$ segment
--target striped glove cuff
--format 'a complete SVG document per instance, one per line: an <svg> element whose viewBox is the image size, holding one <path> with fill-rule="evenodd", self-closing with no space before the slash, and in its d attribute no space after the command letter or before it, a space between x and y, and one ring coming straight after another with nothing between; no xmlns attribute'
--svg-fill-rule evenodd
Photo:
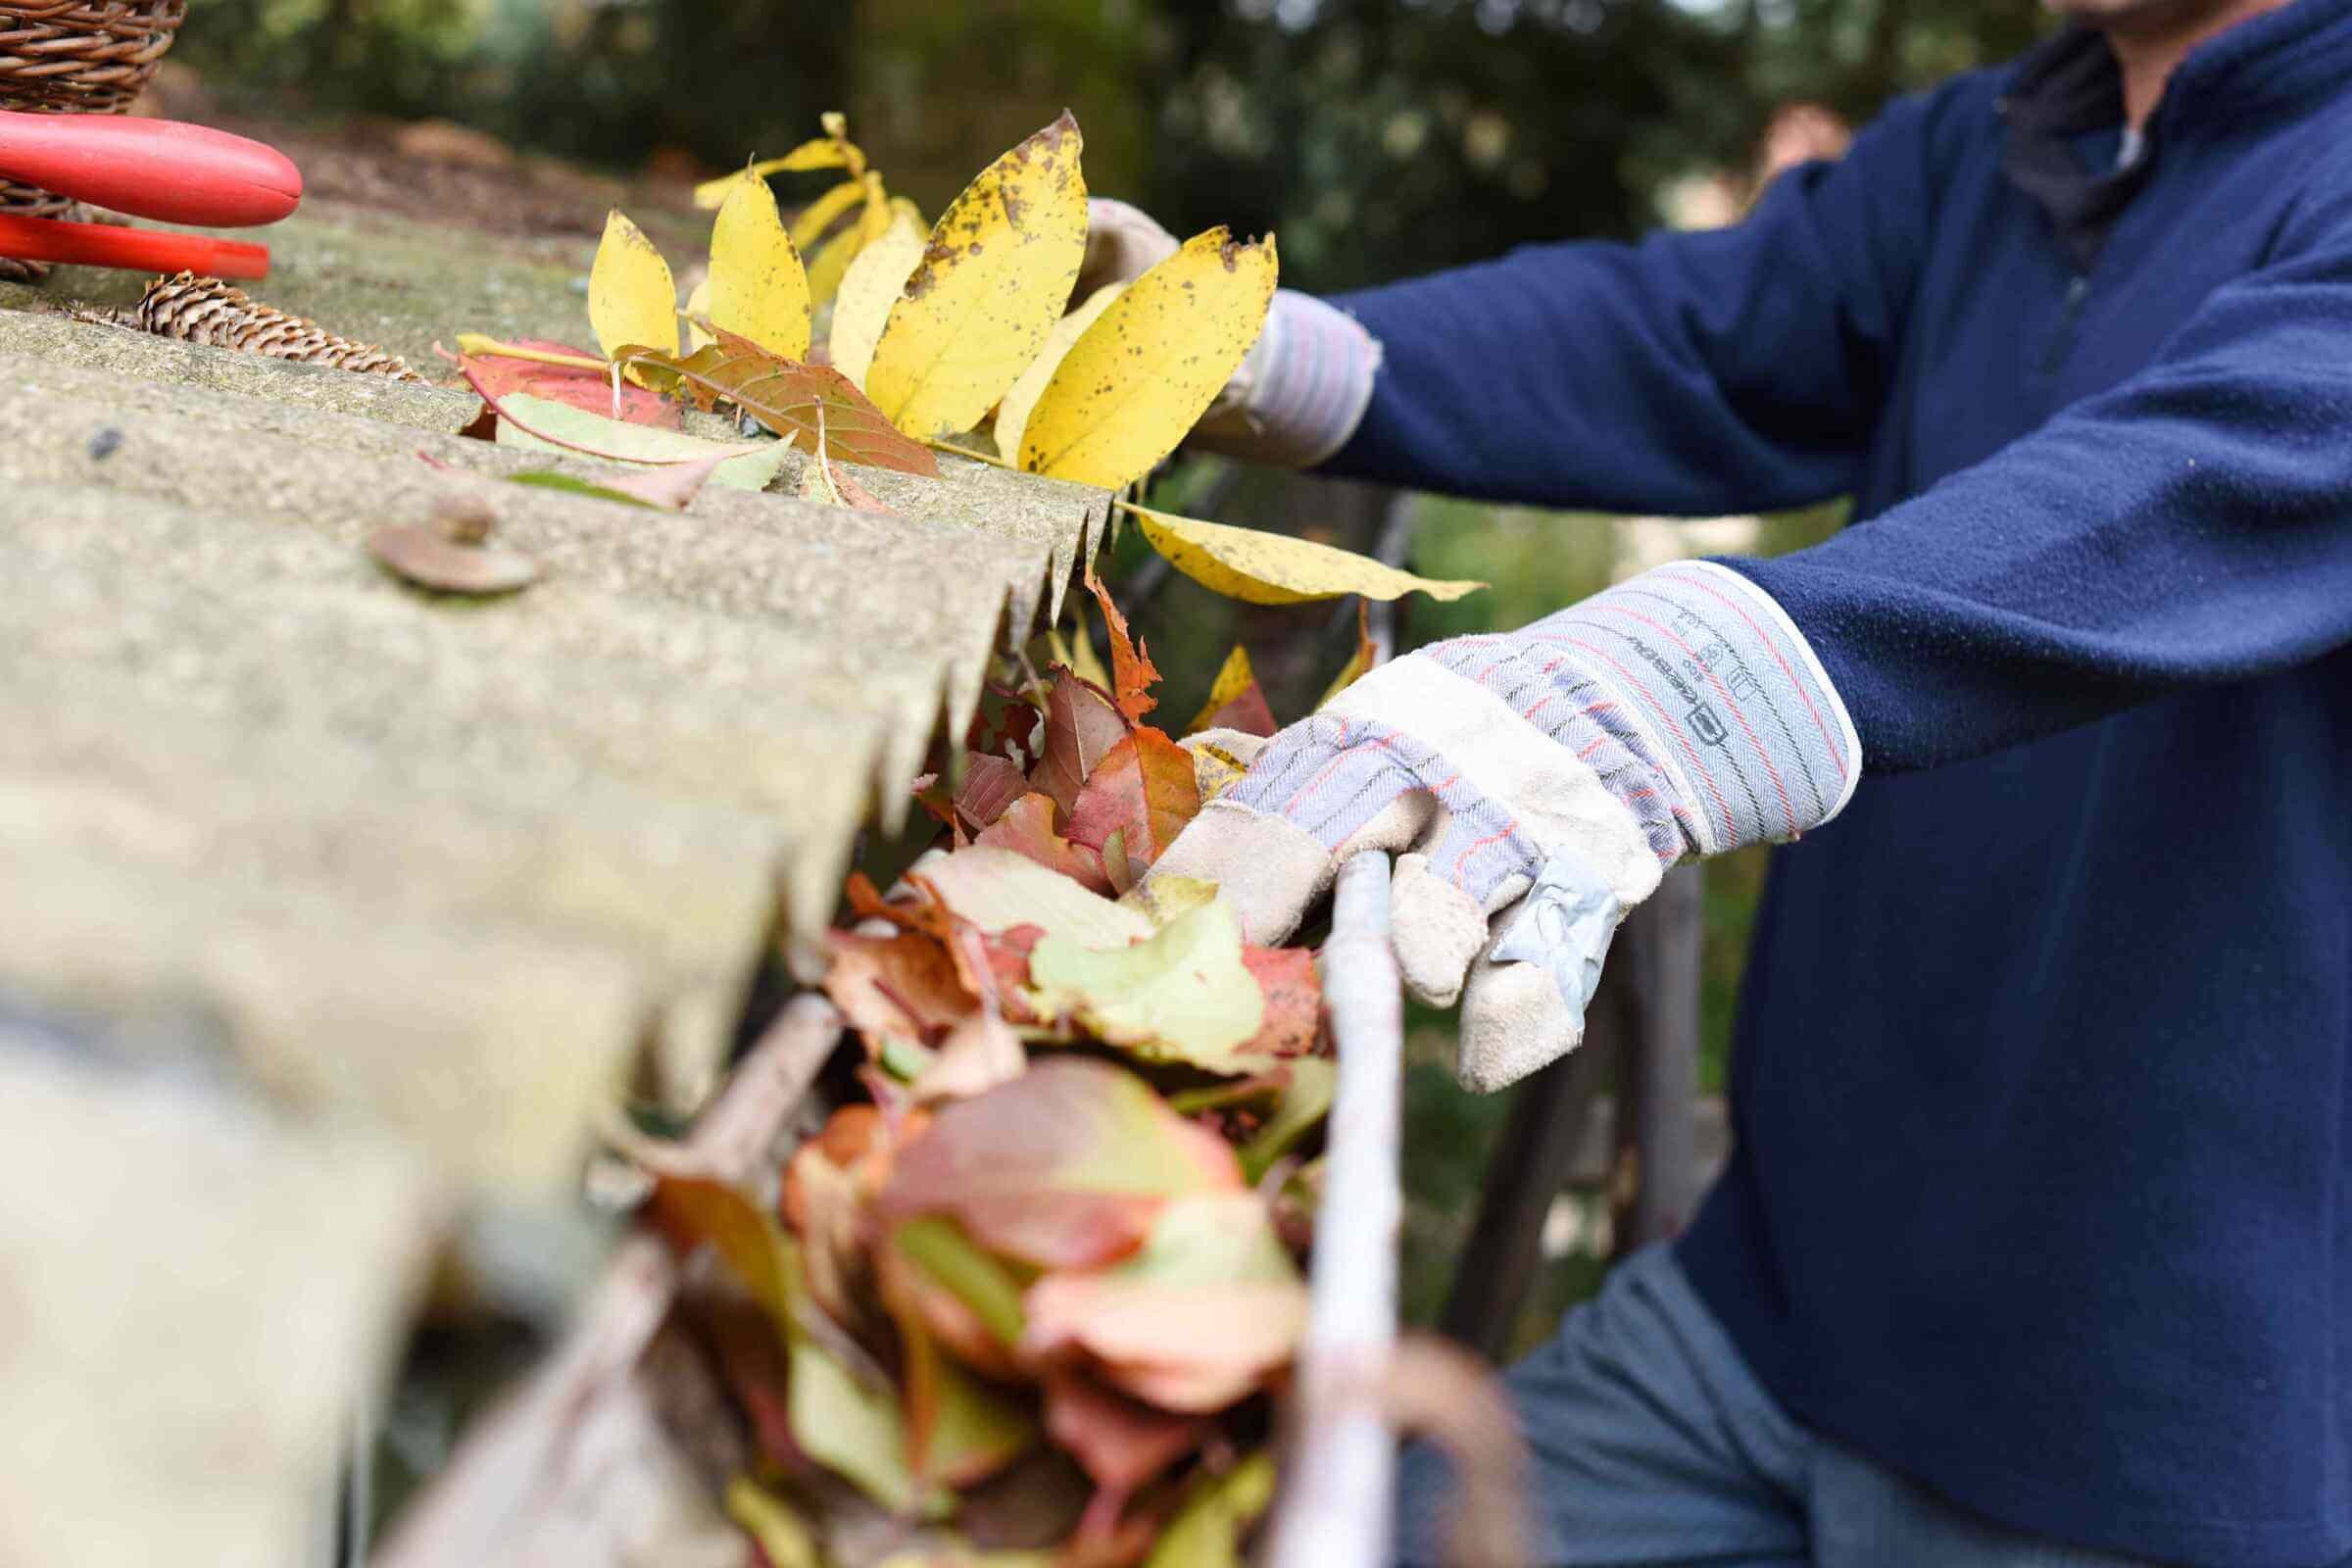
<svg viewBox="0 0 2352 1568"><path fill-rule="evenodd" d="M1845 806L1860 776L1860 746L1849 716L1801 634L1768 594L1732 569L1712 562L1684 562L1653 569L1513 633L1458 639L1425 650L1448 668L1496 692L1513 710L1593 768L1633 816L1663 860L1708 855L1753 843L1788 841L1832 818Z"/></svg>
<svg viewBox="0 0 2352 1568"><path fill-rule="evenodd" d="M1351 316L1313 296L1286 289L1276 291L1260 338L1195 434L1199 445L1241 460L1274 466L1311 467L1333 457L1352 437L1369 405L1381 357L1380 345Z"/></svg>

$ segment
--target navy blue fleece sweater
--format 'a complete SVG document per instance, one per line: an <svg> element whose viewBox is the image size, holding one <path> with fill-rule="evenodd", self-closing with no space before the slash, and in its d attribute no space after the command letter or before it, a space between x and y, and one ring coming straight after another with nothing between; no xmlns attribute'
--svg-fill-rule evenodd
<svg viewBox="0 0 2352 1568"><path fill-rule="evenodd" d="M2352 0L2300 0L2200 47L2175 76L2129 174L2052 177L2052 135L2082 144L2121 114L2105 45L2082 34L1890 109L1839 163L1786 174L1741 226L1639 244L1551 246L1343 300L1386 346L1370 413L1334 469L1419 487L1565 506L1707 514L1855 496L1857 523L1817 549L1735 565L1771 593L1809 639L1853 713L1868 775L1844 815L1777 857L1736 1038L1736 1159L1681 1247L1682 1261L1762 1378L1798 1417L1992 1517L2040 1533L2167 1560L2229 1565L2335 1563L2352 1544ZM2091 89L2056 115L2018 96L2057 75Z"/></svg>

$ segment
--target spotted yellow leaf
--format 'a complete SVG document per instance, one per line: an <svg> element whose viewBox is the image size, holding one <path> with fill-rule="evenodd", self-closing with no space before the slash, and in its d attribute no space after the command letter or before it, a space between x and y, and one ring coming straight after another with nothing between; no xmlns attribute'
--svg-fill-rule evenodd
<svg viewBox="0 0 2352 1568"><path fill-rule="evenodd" d="M709 318L715 326L738 334L786 359L806 359L810 333L810 285L799 253L783 225L772 194L762 179L741 175L720 207L712 226L709 279Z"/></svg>
<svg viewBox="0 0 2352 1568"><path fill-rule="evenodd" d="M1065 356L1109 306L1126 290L1126 283L1112 283L1096 290L1083 304L1054 326L1035 360L1021 373L1000 402L995 423L995 438L999 452L1008 458L1018 458L1026 429L1040 398Z"/></svg>
<svg viewBox="0 0 2352 1568"><path fill-rule="evenodd" d="M1274 238L1243 244L1219 226L1196 236L1136 280L1074 344L1056 368L1027 420L1017 458L1022 469L1118 490L1148 472L1181 441L1230 379L1262 328L1279 272Z"/></svg>
<svg viewBox="0 0 2352 1568"><path fill-rule="evenodd" d="M1415 590L1447 602L1489 585L1481 581L1426 579L1356 554L1289 535L1186 517L1120 504L1136 517L1150 542L1175 568L1222 595L1253 604L1291 604L1353 594L1391 601Z"/></svg>
<svg viewBox="0 0 2352 1568"><path fill-rule="evenodd" d="M697 323L710 318L711 291L710 280L707 274L689 293L684 307L686 346L687 352L691 353L715 340L711 333Z"/></svg>
<svg viewBox="0 0 2352 1568"><path fill-rule="evenodd" d="M917 217L894 203L891 220L877 239L866 245L849 265L836 294L828 343L832 366L862 389L884 324L922 254L927 235Z"/></svg>
<svg viewBox="0 0 2352 1568"><path fill-rule="evenodd" d="M599 345L609 358L625 346L638 345L674 354L678 345L676 290L670 270L655 246L625 215L614 209L611 214L589 275L589 316Z"/></svg>
<svg viewBox="0 0 2352 1568"><path fill-rule="evenodd" d="M904 431L921 440L975 427L1043 347L1069 297L1085 248L1087 218L1079 127L1066 114L997 160L948 209L932 231L929 244L885 325L868 375L868 395Z"/></svg>

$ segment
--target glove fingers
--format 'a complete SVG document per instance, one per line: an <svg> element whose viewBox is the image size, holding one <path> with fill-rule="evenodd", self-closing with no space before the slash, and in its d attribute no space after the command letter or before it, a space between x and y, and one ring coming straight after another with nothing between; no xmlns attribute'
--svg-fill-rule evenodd
<svg viewBox="0 0 2352 1568"><path fill-rule="evenodd" d="M1214 881L1234 907L1247 942L1261 945L1277 945L1296 930L1307 907L1329 885L1336 871L1335 858L1307 832L1284 818L1222 799L1208 803L1147 873L1146 883L1171 875Z"/></svg>
<svg viewBox="0 0 2352 1568"><path fill-rule="evenodd" d="M1431 873L1427 855L1412 852L1398 858L1392 885L1392 928L1394 949L1405 987L1416 999L1432 1006L1449 1006L1458 999L1470 964L1487 943L1488 925L1485 911L1457 885Z"/></svg>
<svg viewBox="0 0 2352 1568"><path fill-rule="evenodd" d="M1571 930L1550 929L1541 957L1495 959L1496 951L1530 952L1532 932L1519 928L1519 917L1530 906L1524 898L1494 917L1493 940L1471 964L1464 984L1456 1070L1463 1087L1482 1094L1504 1088L1574 1049L1583 1040L1586 1006L1616 927L1616 920L1588 922Z"/></svg>

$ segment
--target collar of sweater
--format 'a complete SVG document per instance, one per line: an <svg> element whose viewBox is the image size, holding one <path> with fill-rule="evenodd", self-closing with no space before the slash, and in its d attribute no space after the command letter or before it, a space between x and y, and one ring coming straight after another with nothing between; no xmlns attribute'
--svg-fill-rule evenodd
<svg viewBox="0 0 2352 1568"><path fill-rule="evenodd" d="M2341 93L2352 78L2352 0L2298 0L2230 28L2193 49L2173 75L2150 122L2150 135L2164 140L2237 119L2250 112L2280 113L2311 106ZM2018 59L2002 103L2014 124L2023 117L2053 132L2069 134L2117 123L2122 116L2121 76L2103 36L2088 28L2071 25Z"/></svg>

